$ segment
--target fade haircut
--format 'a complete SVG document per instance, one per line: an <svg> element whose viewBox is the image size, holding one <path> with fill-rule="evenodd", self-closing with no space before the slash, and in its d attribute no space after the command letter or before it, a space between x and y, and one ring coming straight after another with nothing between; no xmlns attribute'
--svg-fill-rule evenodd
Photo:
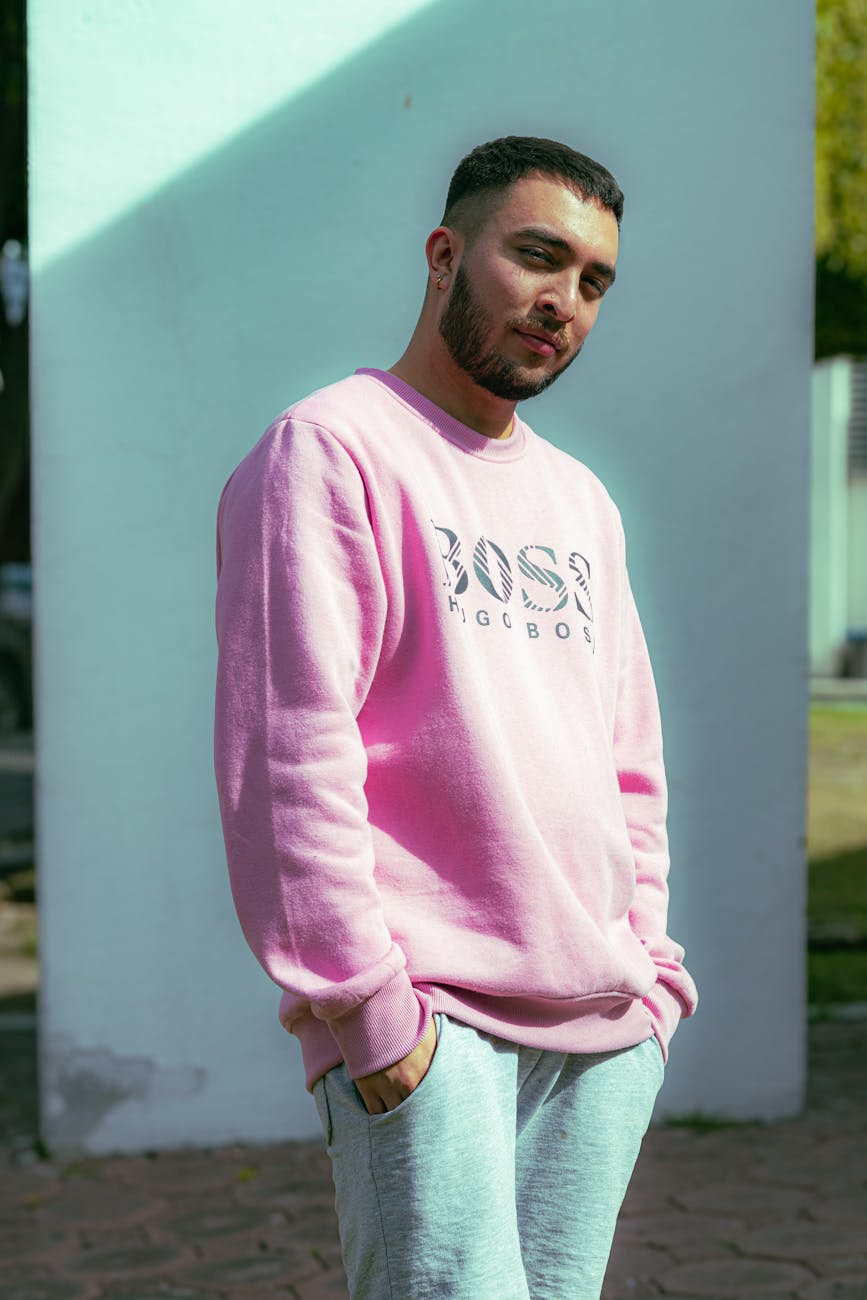
<svg viewBox="0 0 867 1300"><path fill-rule="evenodd" d="M624 196L612 174L599 163L562 143L544 138L509 136L478 146L459 163L451 179L441 224L459 228L469 243L473 243L496 205L496 201L514 183L529 176L542 175L559 179L586 200L590 200L611 211L620 227L623 210Z"/></svg>

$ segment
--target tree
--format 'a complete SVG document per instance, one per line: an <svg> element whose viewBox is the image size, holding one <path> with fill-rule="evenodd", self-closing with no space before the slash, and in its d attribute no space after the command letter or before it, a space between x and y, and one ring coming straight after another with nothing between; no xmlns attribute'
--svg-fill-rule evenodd
<svg viewBox="0 0 867 1300"><path fill-rule="evenodd" d="M816 39L816 357L845 352L867 356L867 0L817 0Z"/></svg>

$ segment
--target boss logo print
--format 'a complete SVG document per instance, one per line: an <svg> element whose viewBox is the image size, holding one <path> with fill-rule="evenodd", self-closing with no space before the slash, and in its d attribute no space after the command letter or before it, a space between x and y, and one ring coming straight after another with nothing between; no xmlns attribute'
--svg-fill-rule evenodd
<svg viewBox="0 0 867 1300"><path fill-rule="evenodd" d="M559 567L555 549L542 543L522 546L512 558L492 539L481 536L468 551L454 530L431 521L435 530L443 563L450 610L464 622L469 618L484 628L496 623L509 630L518 627L532 641L548 635L566 641L576 633L595 651L589 560L574 550ZM531 620L525 617L527 612L544 617ZM474 597L484 602L476 605Z"/></svg>

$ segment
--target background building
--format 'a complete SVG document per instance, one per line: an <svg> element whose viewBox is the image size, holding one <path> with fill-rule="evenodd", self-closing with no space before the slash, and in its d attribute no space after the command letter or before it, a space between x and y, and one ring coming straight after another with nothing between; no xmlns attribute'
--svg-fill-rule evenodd
<svg viewBox="0 0 867 1300"><path fill-rule="evenodd" d="M867 363L843 356L823 359L815 367L813 381L811 527L810 648L811 671L822 677L850 676L867 677Z"/></svg>

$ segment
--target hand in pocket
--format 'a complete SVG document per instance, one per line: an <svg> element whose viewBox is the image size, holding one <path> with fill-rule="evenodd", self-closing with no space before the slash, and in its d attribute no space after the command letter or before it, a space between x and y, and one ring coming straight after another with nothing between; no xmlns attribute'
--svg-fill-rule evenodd
<svg viewBox="0 0 867 1300"><path fill-rule="evenodd" d="M409 1054L391 1066L355 1080L355 1084L369 1114L380 1114L394 1109L410 1095L423 1079L429 1068L437 1046L437 1034L433 1016L423 1038Z"/></svg>

